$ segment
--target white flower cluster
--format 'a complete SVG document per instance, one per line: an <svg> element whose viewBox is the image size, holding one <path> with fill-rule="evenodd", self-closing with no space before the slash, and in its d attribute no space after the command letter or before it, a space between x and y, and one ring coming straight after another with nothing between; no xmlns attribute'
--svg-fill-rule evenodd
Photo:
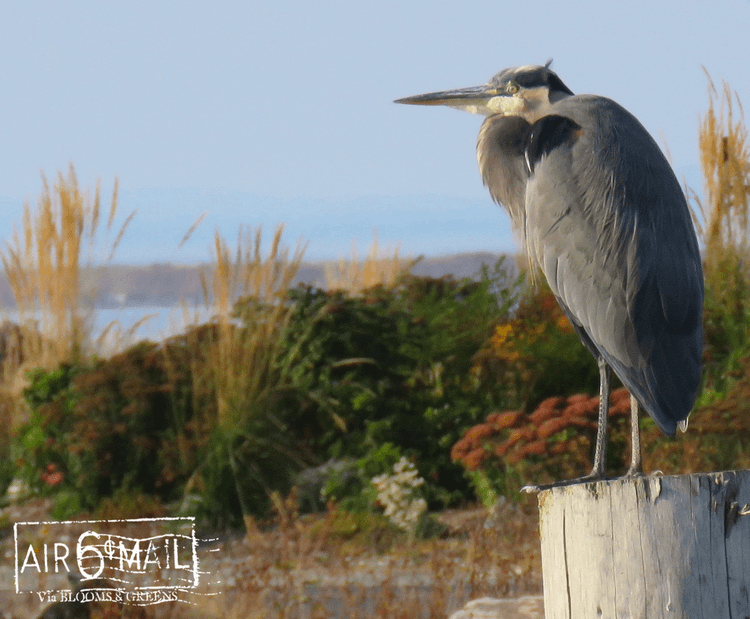
<svg viewBox="0 0 750 619"><path fill-rule="evenodd" d="M412 533L421 516L427 510L427 502L419 496L418 488L424 483L424 479L418 476L417 468L403 456L394 466L392 475L383 474L373 478L372 483L378 488L378 501L385 507L385 514L393 524Z"/></svg>

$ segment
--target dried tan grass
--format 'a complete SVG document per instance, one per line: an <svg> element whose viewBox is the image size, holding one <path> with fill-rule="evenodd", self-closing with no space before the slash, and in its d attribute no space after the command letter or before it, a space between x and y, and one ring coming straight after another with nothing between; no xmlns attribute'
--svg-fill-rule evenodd
<svg viewBox="0 0 750 619"><path fill-rule="evenodd" d="M63 360L72 361L91 351L91 336L92 299L85 297L82 275L84 249L89 248L89 259L95 236L98 231L102 207L100 185L98 181L93 196L80 188L72 163L66 176L59 172L57 181L52 187L42 173L43 188L34 209L29 201L25 203L20 231L16 227L11 241L2 253L2 260L25 330L25 336L21 343L26 364L50 369ZM118 194L118 183L116 178L108 215L107 230L111 228L117 208ZM110 252L111 258L122 237L127 221L119 232Z"/></svg>
<svg viewBox="0 0 750 619"><path fill-rule="evenodd" d="M750 193L750 149L742 104L736 92L731 89L728 83L722 82L721 93L716 87L708 72L704 68L708 81L709 109L700 121L699 134L700 159L704 184L703 199L692 191L691 200L700 216L693 217L705 251L705 267L707 281L719 277L726 278L727 270L740 269L742 277L747 277L747 258L750 247L750 217L749 213Z"/></svg>
<svg viewBox="0 0 750 619"><path fill-rule="evenodd" d="M470 599L486 596L508 598L541 593L541 562L539 554L538 517L531 500L524 507L508 504L497 506L492 515L481 509L445 514L445 521L451 523L445 537L406 543L403 535L386 527L374 529L367 534L336 525L342 514L332 507L326 515L301 516L294 512L292 501L282 499L275 502L278 514L274 526L231 546L225 545L216 553L225 563L235 565L233 590L199 600L197 609L206 616L231 618L248 616L278 619L288 617L357 617L364 619L383 617L425 617L443 619Z"/></svg>
<svg viewBox="0 0 750 619"><path fill-rule="evenodd" d="M360 260L357 255L356 244L352 243L352 255L350 259L341 258L337 263L326 263L325 268L326 287L330 290L345 290L354 295L359 294L364 290L378 285L391 286L395 284L399 278L415 264L417 260L410 257L402 257L398 246L392 250L386 247L382 252L376 236L364 260Z"/></svg>
<svg viewBox="0 0 750 619"><path fill-rule="evenodd" d="M98 180L93 195L80 187L72 163L66 176L61 171L52 186L42 172L43 188L34 207L27 199L24 206L20 228L14 227L13 237L0 254L7 277L18 307L20 326L3 334L3 347L13 350L13 354L3 356L1 369L2 379L0 389L4 398L17 399L26 382L22 371L28 368L53 368L63 361L74 362L102 349L106 342L112 345L112 325L95 341L91 341L96 286L85 277L86 266L92 261L93 246L103 213L100 184ZM116 178L107 216L106 231L112 230L118 202L118 182ZM108 254L111 260L132 215L120 229Z"/></svg>
<svg viewBox="0 0 750 619"><path fill-rule="evenodd" d="M219 426L232 427L241 422L237 417L265 398L277 385L272 375L279 350L280 337L291 316L291 309L285 301L287 292L292 286L302 259L304 247L299 244L291 257L287 248L281 244L283 226L279 226L275 232L267 256L262 256L262 231L259 227L253 235L250 230L239 230L236 248L232 250L217 231L214 238L213 261L209 269L201 274L201 283L206 304L211 308L217 334L208 353L208 370L211 376L209 383L215 391ZM248 300L242 320L246 328L240 330L232 316L232 305L240 298Z"/></svg>
<svg viewBox="0 0 750 619"><path fill-rule="evenodd" d="M283 225L276 229L267 252L263 251L262 230L240 229L235 248L231 248L217 231L214 238L212 261L200 274L205 305L212 318L205 324L205 312L195 311L196 323L186 331L186 360L170 359L170 347L164 347L168 372L178 376L187 363L191 383L192 407L200 417L200 423L211 436L208 451L228 460L231 465L248 533L253 529L252 507L242 488L255 463L244 461L237 450L248 441L247 427L256 420L262 426L274 416L272 399L289 382L286 372L291 369L290 359L284 358L282 342L294 310L287 301L288 290L292 287L305 249L300 243L293 254L282 244ZM199 469L188 484L188 489L195 487L206 491L207 476ZM294 454L287 454L282 445L274 443L270 448L283 452L285 457L294 458ZM260 475L259 481L270 495L269 490Z"/></svg>

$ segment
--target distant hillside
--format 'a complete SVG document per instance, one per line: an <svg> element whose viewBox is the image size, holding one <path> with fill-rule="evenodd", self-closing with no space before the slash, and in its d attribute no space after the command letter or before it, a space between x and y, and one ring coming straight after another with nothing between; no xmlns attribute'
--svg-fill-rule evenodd
<svg viewBox="0 0 750 619"><path fill-rule="evenodd" d="M87 270L84 274L84 288L90 291L89 296L99 308L136 307L142 306L159 307L173 307L182 301L199 304L203 299L199 275L203 265L152 264L147 266L111 265ZM483 265L493 266L502 255L488 252L455 254L422 259L412 270L414 274L438 278L450 274L458 278L475 277L479 274ZM324 286L326 262L309 263L305 262L301 266L296 282ZM11 309L15 303L4 273L0 273L0 305Z"/></svg>

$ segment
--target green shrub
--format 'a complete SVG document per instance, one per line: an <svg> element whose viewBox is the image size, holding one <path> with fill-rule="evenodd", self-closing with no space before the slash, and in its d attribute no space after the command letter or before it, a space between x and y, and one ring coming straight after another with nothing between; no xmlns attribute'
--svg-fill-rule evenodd
<svg viewBox="0 0 750 619"><path fill-rule="evenodd" d="M291 373L292 388L286 404L293 407L292 424L300 442L321 459L353 458L361 463L369 477L385 472L403 455L414 458L426 482L426 494L432 506L445 505L467 495L468 487L461 469L450 461L449 450L464 430L505 398L507 386L495 380L478 380L472 370L475 356L514 302L518 284L499 266L492 272L486 272L481 281L405 276L394 288L374 287L355 297L341 291L329 292L304 286L289 292L294 311L285 339L286 353L299 359ZM387 444L394 450L393 457L377 461Z"/></svg>
<svg viewBox="0 0 750 619"><path fill-rule="evenodd" d="M183 498L182 508L217 526L236 526L247 514L265 515L272 493L288 494L300 470L332 459L356 462L354 484L332 477L324 482L330 498L357 509L371 509L374 503L370 479L389 470L403 456L415 461L425 482L425 496L433 507L454 502L470 492L461 467L450 461L450 448L467 428L508 399L509 385L476 372L477 355L514 302L520 281L508 277L501 265L478 281L406 276L393 288L375 287L357 296L302 287L290 291L286 302L292 314L283 327L279 349L265 369L264 382L246 411L241 399L224 400L224 422L220 424L214 374L207 368L221 335L217 323L199 326L158 346L144 342L110 359L34 373L26 397L32 410L30 422L22 429L16 449L25 477L35 488L58 495L63 511L94 508L102 499L118 493L155 495L166 501ZM262 303L248 296L235 305L229 336L239 349L258 328L253 322Z"/></svg>
<svg viewBox="0 0 750 619"><path fill-rule="evenodd" d="M482 361L489 370L489 374L507 383L512 389L508 407L517 408L531 413L545 398L571 395L575 393L594 393L598 392L599 378L597 364L593 356L583 345L546 284L525 289L518 306L510 317L496 326L482 357ZM488 372L483 365L482 370Z"/></svg>
<svg viewBox="0 0 750 619"><path fill-rule="evenodd" d="M20 428L15 447L16 460L21 466L21 475L32 488L57 496L59 516L68 516L82 509L93 509L101 499L121 490L136 489L168 500L174 498L195 464L183 456L193 451L187 443L196 438L190 434L190 424L176 428L173 423L171 394L176 393L175 385L169 384L162 353L155 344L142 343L108 360L97 360L87 366L62 365L53 371L37 370L29 373L30 383L24 394L31 409L30 421ZM182 436L184 449L181 463L173 445L176 432Z"/></svg>
<svg viewBox="0 0 750 619"><path fill-rule="evenodd" d="M702 403L723 399L731 386L743 373L743 360L750 352L750 288L740 264L735 260L728 260L723 263L723 269L717 269L712 273L713 277L706 283L703 319L704 337L703 366L703 393Z"/></svg>

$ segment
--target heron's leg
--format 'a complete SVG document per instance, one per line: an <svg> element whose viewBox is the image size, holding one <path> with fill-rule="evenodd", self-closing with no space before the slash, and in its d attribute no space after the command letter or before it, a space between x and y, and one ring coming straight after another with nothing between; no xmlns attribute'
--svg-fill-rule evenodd
<svg viewBox="0 0 750 619"><path fill-rule="evenodd" d="M607 430L611 389L611 370L608 364L600 357L598 362L600 377L600 397L597 432L593 466L591 472L587 477L593 479L602 479L605 477L606 461L607 437Z"/></svg>
<svg viewBox="0 0 750 619"><path fill-rule="evenodd" d="M607 438L607 429L611 388L611 370L608 364L600 357L598 361L600 376L600 400L598 416L598 424L593 467L589 474L576 478L543 485L528 485L521 488L521 492L533 493L552 488L593 481L601 480L605 478Z"/></svg>
<svg viewBox="0 0 750 619"><path fill-rule="evenodd" d="M625 477L639 476L643 475L642 460L640 440L640 406L635 397L631 395L630 399L631 403L631 463Z"/></svg>

